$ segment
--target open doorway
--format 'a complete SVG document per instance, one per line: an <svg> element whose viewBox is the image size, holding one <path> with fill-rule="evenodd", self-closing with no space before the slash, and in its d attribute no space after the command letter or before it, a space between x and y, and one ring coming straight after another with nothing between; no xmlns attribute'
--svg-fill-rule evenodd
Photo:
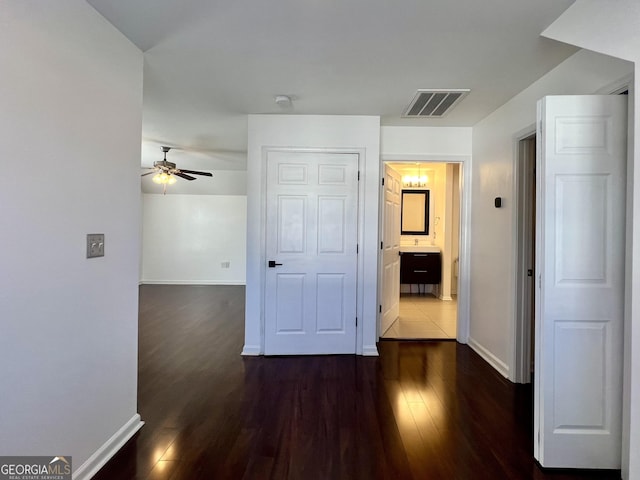
<svg viewBox="0 0 640 480"><path fill-rule="evenodd" d="M535 264L535 247L536 229L535 224L536 214L535 210L536 202L536 132L527 134L518 141L517 162L516 170L517 174L517 202L516 215L517 219L518 257L516 269L516 317L515 339L516 350L515 375L514 382L519 383L530 383L534 368L533 357L535 336L533 334L535 326L535 280L537 276L534 268Z"/></svg>
<svg viewBox="0 0 640 480"><path fill-rule="evenodd" d="M429 162L385 162L385 190L383 237L382 248L384 252L381 279L383 304L380 309L382 314L381 338L408 339L456 339L458 323L457 295L458 291L460 244L460 207L462 168L461 163ZM399 296L396 318L387 318L394 300L388 297L391 292ZM397 194L399 215L389 214L395 209L396 203L394 199ZM398 185L394 193L390 187L391 183Z"/></svg>

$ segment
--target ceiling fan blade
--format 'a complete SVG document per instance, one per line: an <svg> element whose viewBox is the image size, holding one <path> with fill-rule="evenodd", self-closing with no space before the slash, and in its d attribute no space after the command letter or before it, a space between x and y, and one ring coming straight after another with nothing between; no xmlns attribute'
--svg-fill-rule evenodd
<svg viewBox="0 0 640 480"><path fill-rule="evenodd" d="M155 171L150 171L152 172L149 172L141 174L141 176L145 176L155 173Z"/></svg>
<svg viewBox="0 0 640 480"><path fill-rule="evenodd" d="M189 175L187 175L181 172L174 172L173 175L180 177L187 180L195 180L196 178Z"/></svg>
<svg viewBox="0 0 640 480"><path fill-rule="evenodd" d="M180 172L189 174L193 174L205 176L212 177L212 173L208 172L192 171L193 170L180 169Z"/></svg>

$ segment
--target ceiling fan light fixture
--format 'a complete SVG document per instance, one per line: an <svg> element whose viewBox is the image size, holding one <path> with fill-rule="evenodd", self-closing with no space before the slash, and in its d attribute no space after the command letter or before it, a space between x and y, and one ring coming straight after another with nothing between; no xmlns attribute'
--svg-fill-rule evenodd
<svg viewBox="0 0 640 480"><path fill-rule="evenodd" d="M153 182L157 184L165 185L167 184L171 185L177 182L176 178L172 175L165 172L160 172L155 175L152 179Z"/></svg>
<svg viewBox="0 0 640 480"><path fill-rule="evenodd" d="M177 177L190 181L196 180L196 177L191 175L196 175L208 177L213 177L212 173L206 172L183 169L178 169L175 163L166 160L166 156L171 147L163 146L164 157L162 161L155 161L152 167L147 169L153 171L141 174L144 176L155 174L152 178L152 181L156 184L163 186L163 194L165 194L167 185L174 185L177 181Z"/></svg>

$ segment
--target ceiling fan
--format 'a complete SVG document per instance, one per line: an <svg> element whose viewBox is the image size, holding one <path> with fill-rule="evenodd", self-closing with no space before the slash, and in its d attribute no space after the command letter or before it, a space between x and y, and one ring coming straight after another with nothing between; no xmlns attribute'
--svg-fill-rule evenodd
<svg viewBox="0 0 640 480"><path fill-rule="evenodd" d="M166 186L173 184L177 181L176 177L178 177L191 181L197 178L190 175L198 175L212 177L212 173L182 169L178 169L175 163L167 161L166 156L172 147L162 146L162 150L164 153L164 159L161 161L155 161L154 166L146 169L152 170L150 172L144 173L140 176L145 176L156 173L152 180L155 183L163 185L163 194L166 193Z"/></svg>

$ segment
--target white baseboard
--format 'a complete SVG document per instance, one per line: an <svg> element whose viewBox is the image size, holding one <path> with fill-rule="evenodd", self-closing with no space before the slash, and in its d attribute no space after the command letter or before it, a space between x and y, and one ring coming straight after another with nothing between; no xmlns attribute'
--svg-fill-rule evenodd
<svg viewBox="0 0 640 480"><path fill-rule="evenodd" d="M242 356L258 356L263 355L260 346L254 345L245 345L241 353ZM374 345L372 346L363 346L362 356L380 356L376 346Z"/></svg>
<svg viewBox="0 0 640 480"><path fill-rule="evenodd" d="M261 349L259 345L244 345L243 349L241 353L242 356L258 356L262 355Z"/></svg>
<svg viewBox="0 0 640 480"><path fill-rule="evenodd" d="M74 471L72 476L73 480L90 480L124 445L144 424L139 414L136 414L95 452L78 468Z"/></svg>
<svg viewBox="0 0 640 480"><path fill-rule="evenodd" d="M468 345L477 353L488 363L502 375L508 379L509 377L509 367L505 363L500 360L488 350L473 339L473 338L469 338Z"/></svg>
<svg viewBox="0 0 640 480"><path fill-rule="evenodd" d="M365 356L379 356L379 353L377 348L376 345L364 345L363 348L362 355Z"/></svg>
<svg viewBox="0 0 640 480"><path fill-rule="evenodd" d="M140 280L139 284L162 285L246 285L246 281L234 281L212 280Z"/></svg>
<svg viewBox="0 0 640 480"><path fill-rule="evenodd" d="M440 300L445 301L451 301L454 299L450 296L442 296L442 294L439 298Z"/></svg>

